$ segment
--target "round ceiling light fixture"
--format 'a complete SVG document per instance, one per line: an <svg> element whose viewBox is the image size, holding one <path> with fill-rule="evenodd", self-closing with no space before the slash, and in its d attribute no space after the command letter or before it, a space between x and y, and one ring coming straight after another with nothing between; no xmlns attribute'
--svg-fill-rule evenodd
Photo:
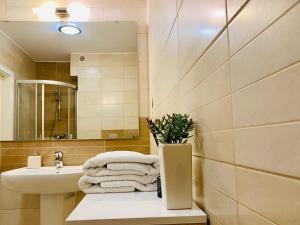
<svg viewBox="0 0 300 225"><path fill-rule="evenodd" d="M72 23L69 23L61 25L58 29L61 33L68 35L77 35L81 33L81 29L75 24Z"/></svg>

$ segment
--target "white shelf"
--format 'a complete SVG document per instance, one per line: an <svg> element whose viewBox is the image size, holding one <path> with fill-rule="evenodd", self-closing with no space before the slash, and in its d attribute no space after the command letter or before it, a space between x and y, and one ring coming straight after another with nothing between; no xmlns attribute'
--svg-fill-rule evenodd
<svg viewBox="0 0 300 225"><path fill-rule="evenodd" d="M162 200L156 196L156 192L133 192L131 193L94 194L87 194L84 198L69 216L66 220L66 225L142 225L165 224L206 224L206 220L207 218L205 213L194 204L192 209L176 210L166 210L162 204Z"/></svg>

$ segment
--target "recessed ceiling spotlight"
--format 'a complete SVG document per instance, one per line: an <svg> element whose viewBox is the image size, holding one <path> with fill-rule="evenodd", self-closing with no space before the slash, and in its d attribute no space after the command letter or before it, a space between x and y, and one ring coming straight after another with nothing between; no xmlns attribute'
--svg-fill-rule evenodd
<svg viewBox="0 0 300 225"><path fill-rule="evenodd" d="M75 24L72 23L69 23L61 25L58 29L61 33L68 35L77 35L81 33L81 29Z"/></svg>

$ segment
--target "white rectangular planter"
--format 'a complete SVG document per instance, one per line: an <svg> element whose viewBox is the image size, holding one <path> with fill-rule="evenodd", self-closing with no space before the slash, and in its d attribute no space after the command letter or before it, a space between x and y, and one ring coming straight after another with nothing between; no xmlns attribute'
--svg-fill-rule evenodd
<svg viewBox="0 0 300 225"><path fill-rule="evenodd" d="M160 167L161 179L162 195L164 206L168 209L186 209L192 207L192 148L191 144L163 144L159 146Z"/></svg>

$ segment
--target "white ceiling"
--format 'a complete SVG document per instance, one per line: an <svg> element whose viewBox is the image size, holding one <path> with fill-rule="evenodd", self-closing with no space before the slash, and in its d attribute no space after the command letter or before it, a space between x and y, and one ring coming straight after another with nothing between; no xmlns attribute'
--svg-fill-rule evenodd
<svg viewBox="0 0 300 225"><path fill-rule="evenodd" d="M35 61L69 61L71 53L118 53L137 52L137 45L136 22L121 22L79 22L75 24L83 31L80 35L72 36L64 35L58 31L58 28L61 23L57 22L0 22L0 29L12 39Z"/></svg>

